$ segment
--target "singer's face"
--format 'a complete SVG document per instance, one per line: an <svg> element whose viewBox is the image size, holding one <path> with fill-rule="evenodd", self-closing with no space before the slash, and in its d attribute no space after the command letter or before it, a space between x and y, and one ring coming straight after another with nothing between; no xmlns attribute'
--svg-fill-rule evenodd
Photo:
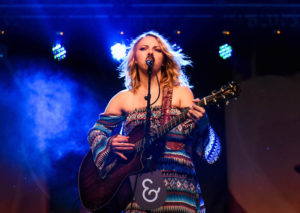
<svg viewBox="0 0 300 213"><path fill-rule="evenodd" d="M140 40L137 45L135 56L136 63L138 64L140 72L141 71L147 72L148 66L146 63L146 60L147 56L152 54L154 58L153 73L155 73L161 70L161 67L163 62L164 56L160 45L155 37L151 36L146 36L146 37Z"/></svg>

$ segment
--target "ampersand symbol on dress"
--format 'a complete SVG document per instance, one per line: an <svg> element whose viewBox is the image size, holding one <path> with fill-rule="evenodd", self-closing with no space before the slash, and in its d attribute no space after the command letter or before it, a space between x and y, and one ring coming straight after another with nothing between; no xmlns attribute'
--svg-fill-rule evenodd
<svg viewBox="0 0 300 213"><path fill-rule="evenodd" d="M157 170L152 172L142 173L141 175L135 176L131 176L130 179L132 187L132 190L134 190L134 186L136 182L136 187L134 195L134 198L137 203L142 209L147 210L154 210L158 208L163 205L165 201L167 196L167 192L163 177L161 171Z"/></svg>
<svg viewBox="0 0 300 213"><path fill-rule="evenodd" d="M153 184L153 181L152 180L147 178L148 179L144 179L142 183L144 189L142 195L145 201L146 200L148 202L152 202L156 201L156 200L158 197L158 195L160 191L160 187L159 186L157 190L153 189L149 190L149 186L148 188L145 184L147 182L151 182L149 183ZM154 198L150 199L147 198L145 194L146 194L147 190L148 192L147 194L151 196L151 194L155 193L153 194L155 194Z"/></svg>

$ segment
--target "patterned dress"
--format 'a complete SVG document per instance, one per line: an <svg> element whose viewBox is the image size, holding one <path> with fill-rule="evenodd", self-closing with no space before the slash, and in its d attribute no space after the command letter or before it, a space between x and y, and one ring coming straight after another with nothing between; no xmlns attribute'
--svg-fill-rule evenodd
<svg viewBox="0 0 300 213"><path fill-rule="evenodd" d="M217 160L220 154L221 149L220 142L214 131L210 126L206 115L195 124L189 119L171 130L166 137L166 144L163 152L155 165L155 170L160 170L164 178L164 182L167 190L167 196L166 200L162 206L152 211L156 213L175 213L179 212L194 213L205 213L205 209L199 185L197 181L195 169L189 152L187 151L189 146L193 146L193 150L202 158L211 164ZM89 141L95 162L100 171L107 167L112 160L110 153L110 137L115 134L116 127L122 125L121 133L126 135L136 126L145 122L146 118L146 109L142 108L130 112L125 116L113 116L101 114L99 119L89 133L88 141ZM151 109L152 113L151 118L151 128L161 126L161 106L156 106ZM146 213L134 200L126 207L125 212L137 212ZM173 106L170 111L170 115L171 119L180 114L182 110Z"/></svg>

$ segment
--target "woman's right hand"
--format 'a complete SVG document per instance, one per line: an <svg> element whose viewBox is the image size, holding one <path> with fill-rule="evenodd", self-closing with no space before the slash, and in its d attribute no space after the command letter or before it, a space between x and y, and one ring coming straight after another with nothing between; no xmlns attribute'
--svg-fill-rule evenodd
<svg viewBox="0 0 300 213"><path fill-rule="evenodd" d="M120 134L113 136L111 139L111 148L113 152L122 158L122 159L127 160L127 157L121 152L124 151L129 150L133 150L135 146L135 144L129 143L128 144L129 138L128 136L118 135Z"/></svg>

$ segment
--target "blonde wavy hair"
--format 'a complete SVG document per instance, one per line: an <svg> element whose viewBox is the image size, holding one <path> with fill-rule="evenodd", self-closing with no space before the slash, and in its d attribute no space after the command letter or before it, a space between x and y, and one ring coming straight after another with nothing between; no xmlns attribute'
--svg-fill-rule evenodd
<svg viewBox="0 0 300 213"><path fill-rule="evenodd" d="M158 33L153 31L149 31L142 34L132 41L128 52L126 56L118 68L120 72L119 77L125 80L124 84L127 89L131 89L135 92L139 88L140 84L138 67L135 61L135 54L137 49L137 45L141 40L147 36L151 36L155 38L158 42L164 55L164 64L161 75L162 77L160 82L162 86L175 86L179 85L191 87L188 79L183 70L184 67L188 65L191 66L192 62L187 56L183 54L180 50L176 51L164 37Z"/></svg>

